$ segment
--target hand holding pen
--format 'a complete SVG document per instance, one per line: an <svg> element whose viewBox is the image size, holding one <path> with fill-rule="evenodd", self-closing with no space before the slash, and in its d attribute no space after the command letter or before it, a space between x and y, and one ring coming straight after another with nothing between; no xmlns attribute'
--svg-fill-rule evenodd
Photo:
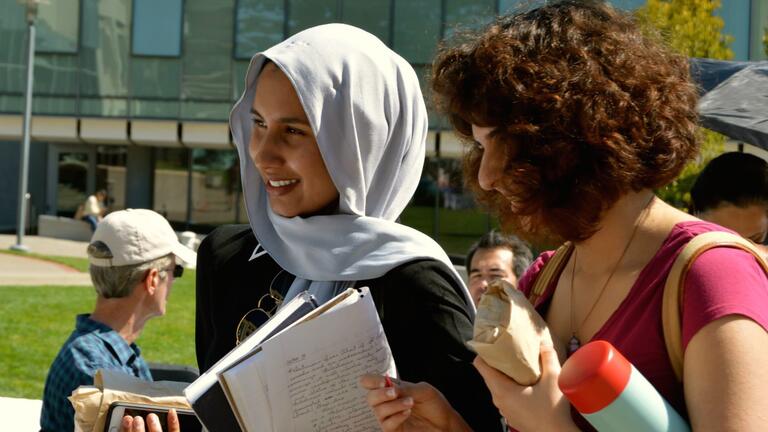
<svg viewBox="0 0 768 432"><path fill-rule="evenodd" d="M380 375L366 374L359 379L362 387L368 390L367 400L374 412L384 432L438 431L461 432L471 431L471 429L440 392L432 386L426 383L413 383L392 379L387 375Z"/></svg>

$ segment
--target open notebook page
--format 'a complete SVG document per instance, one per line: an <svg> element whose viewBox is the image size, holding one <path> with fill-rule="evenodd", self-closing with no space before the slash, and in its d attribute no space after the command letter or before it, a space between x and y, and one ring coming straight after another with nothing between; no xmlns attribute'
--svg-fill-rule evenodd
<svg viewBox="0 0 768 432"><path fill-rule="evenodd" d="M230 390L248 431L345 431L379 430L376 420L366 402L364 390L359 387L358 380L363 373L382 373L396 374L393 358L370 295L365 288L365 296L354 296L356 302L338 306L320 316L296 326L263 343L262 351L226 372L228 382L238 382ZM252 395L256 389L262 390L266 397Z"/></svg>

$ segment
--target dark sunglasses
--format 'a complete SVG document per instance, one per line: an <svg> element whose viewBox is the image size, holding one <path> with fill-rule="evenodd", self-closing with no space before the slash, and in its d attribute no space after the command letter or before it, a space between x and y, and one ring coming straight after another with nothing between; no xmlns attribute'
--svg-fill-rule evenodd
<svg viewBox="0 0 768 432"><path fill-rule="evenodd" d="M263 295L258 301L256 307L248 311L240 320L237 326L235 335L236 345L238 345L254 332L272 316L282 303L284 299L282 295L273 288L275 281L283 272L283 269L274 276L269 287L269 292Z"/></svg>
<svg viewBox="0 0 768 432"><path fill-rule="evenodd" d="M182 277L184 271L184 267L182 265L178 264L176 264L173 269L173 273L174 278L178 278Z"/></svg>

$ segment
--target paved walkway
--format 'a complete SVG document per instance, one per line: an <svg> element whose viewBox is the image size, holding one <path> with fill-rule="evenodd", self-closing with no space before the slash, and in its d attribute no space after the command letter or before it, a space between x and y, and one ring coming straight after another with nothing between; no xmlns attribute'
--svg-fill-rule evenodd
<svg viewBox="0 0 768 432"><path fill-rule="evenodd" d="M24 245L30 248L29 252L46 255L87 258L87 242L82 242L45 237L33 236L24 236L23 241ZM16 243L16 235L0 234L0 249L6 250Z"/></svg>
<svg viewBox="0 0 768 432"><path fill-rule="evenodd" d="M0 286L82 285L91 286L90 274L80 272L70 267L60 264L33 257L0 253ZM25 236L24 241L32 253L55 256L62 256L86 258L86 243L73 241L33 236ZM16 243L16 237L12 235L0 235L0 249L6 250L12 245Z"/></svg>

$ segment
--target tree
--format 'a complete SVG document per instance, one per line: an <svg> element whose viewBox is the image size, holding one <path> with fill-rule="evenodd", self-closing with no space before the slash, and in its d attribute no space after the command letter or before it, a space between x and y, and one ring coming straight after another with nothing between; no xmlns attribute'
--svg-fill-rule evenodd
<svg viewBox="0 0 768 432"><path fill-rule="evenodd" d="M727 60L733 59L733 53L729 46L733 41L733 36L721 34L724 27L724 19L714 14L721 6L720 0L647 0L646 5L637 9L636 13L641 23L652 26L660 32L663 39L674 49L690 57L700 57Z"/></svg>
<svg viewBox="0 0 768 432"><path fill-rule="evenodd" d="M646 5L636 10L637 19L649 30L656 30L668 45L679 52L690 57L700 57L727 60L734 58L730 46L734 37L722 34L725 22L714 13L722 6L720 0L647 0ZM722 152L725 140L725 136L702 128L702 147L699 157L685 168L679 177L674 182L657 192L660 197L669 203L686 210L690 204L690 190L701 169L713 158Z"/></svg>
<svg viewBox="0 0 768 432"><path fill-rule="evenodd" d="M765 30L763 38L763 42L764 52L767 57L768 55L768 27L767 27L763 30Z"/></svg>

